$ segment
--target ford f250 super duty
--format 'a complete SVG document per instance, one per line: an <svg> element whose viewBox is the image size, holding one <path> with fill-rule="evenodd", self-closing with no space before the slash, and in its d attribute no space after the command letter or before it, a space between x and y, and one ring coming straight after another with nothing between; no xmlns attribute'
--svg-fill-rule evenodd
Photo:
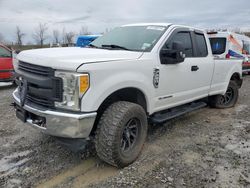
<svg viewBox="0 0 250 188"><path fill-rule="evenodd" d="M98 38L84 48L76 47L30 50L21 52L14 64L17 77L18 88L13 93L16 116L20 119L50 135L67 138L94 139L97 154L101 159L114 166L123 167L135 161L143 146L147 133L148 123L159 124L185 113L203 107L208 103L211 107L220 108L227 108L232 107L237 103L238 91L242 84L242 62L238 60L214 60L207 34L202 30L190 27L170 24L149 24L136 24L121 26Z"/></svg>

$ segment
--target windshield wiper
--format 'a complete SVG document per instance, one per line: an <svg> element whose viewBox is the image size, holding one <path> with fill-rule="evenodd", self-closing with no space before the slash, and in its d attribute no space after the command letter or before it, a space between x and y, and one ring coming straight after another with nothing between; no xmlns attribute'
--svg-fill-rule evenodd
<svg viewBox="0 0 250 188"><path fill-rule="evenodd" d="M99 48L99 47L92 44L88 44L87 47L98 48Z"/></svg>
<svg viewBox="0 0 250 188"><path fill-rule="evenodd" d="M128 49L125 47L113 44L107 45L106 44L102 45L103 48L107 48L118 49L116 48L120 49L125 50L131 50L129 49Z"/></svg>

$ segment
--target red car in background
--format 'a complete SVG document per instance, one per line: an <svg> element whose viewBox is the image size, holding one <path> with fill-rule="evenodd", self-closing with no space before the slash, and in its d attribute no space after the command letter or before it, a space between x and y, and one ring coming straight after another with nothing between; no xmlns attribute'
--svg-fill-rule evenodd
<svg viewBox="0 0 250 188"><path fill-rule="evenodd" d="M12 50L3 45L0 44L0 82L6 82L13 81L14 79L14 72L12 56Z"/></svg>

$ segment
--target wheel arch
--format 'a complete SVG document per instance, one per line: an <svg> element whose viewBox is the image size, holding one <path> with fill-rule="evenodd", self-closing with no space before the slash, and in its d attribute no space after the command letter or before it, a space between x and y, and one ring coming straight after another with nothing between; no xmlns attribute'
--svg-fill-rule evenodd
<svg viewBox="0 0 250 188"><path fill-rule="evenodd" d="M148 104L147 98L144 92L141 90L135 87L124 87L126 88L119 89L113 92L105 98L99 107L97 111L97 116L94 125L92 129L91 134L92 136L95 132L97 127L97 125L104 111L112 104L119 101L125 101L135 103L140 105L145 110L146 114L148 114L149 102Z"/></svg>
<svg viewBox="0 0 250 188"><path fill-rule="evenodd" d="M231 82L231 80L234 81L235 81L239 88L241 88L243 81L241 77L240 73L236 72L234 72L231 77L230 80Z"/></svg>

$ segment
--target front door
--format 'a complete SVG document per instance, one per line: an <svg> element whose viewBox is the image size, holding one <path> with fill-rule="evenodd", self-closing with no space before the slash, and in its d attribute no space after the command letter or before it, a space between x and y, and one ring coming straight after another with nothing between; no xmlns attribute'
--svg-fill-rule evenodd
<svg viewBox="0 0 250 188"><path fill-rule="evenodd" d="M190 102L207 96L210 88L213 71L214 64L213 57L208 55L208 48L206 38L202 32L195 31L191 31L185 28L177 28L171 35L164 44L162 48L171 49L173 42L178 42L183 44L184 48L185 59L184 62L176 64L162 64L159 61L159 85L156 91L157 99L156 106L156 111L158 111L176 106Z"/></svg>

